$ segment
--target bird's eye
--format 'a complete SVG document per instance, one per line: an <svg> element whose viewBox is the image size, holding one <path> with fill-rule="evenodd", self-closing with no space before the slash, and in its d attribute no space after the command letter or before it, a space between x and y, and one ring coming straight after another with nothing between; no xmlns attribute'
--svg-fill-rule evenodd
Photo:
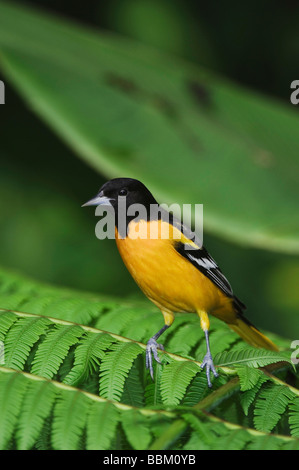
<svg viewBox="0 0 299 470"><path fill-rule="evenodd" d="M120 190L119 193L120 196L126 196L127 194L127 189L124 188Z"/></svg>

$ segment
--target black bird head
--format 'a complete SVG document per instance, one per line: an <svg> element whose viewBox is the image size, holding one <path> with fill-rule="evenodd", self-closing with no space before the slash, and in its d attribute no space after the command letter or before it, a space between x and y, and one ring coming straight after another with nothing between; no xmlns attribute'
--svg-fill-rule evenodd
<svg viewBox="0 0 299 470"><path fill-rule="evenodd" d="M100 189L96 196L81 206L96 206L100 205L105 206L108 208L112 206L115 212L117 216L119 207L123 208L127 211L128 207L134 204L139 204L143 206L148 210L149 210L151 204L157 204L157 202L153 196L143 183L135 179L129 178L115 178L105 183ZM130 221L127 217L127 223Z"/></svg>

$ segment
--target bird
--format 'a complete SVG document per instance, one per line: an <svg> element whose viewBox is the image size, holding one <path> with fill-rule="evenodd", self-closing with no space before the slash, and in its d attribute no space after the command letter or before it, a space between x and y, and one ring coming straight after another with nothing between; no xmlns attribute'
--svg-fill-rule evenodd
<svg viewBox="0 0 299 470"><path fill-rule="evenodd" d="M81 207L102 205L113 211L115 228L114 236L119 253L128 270L142 291L160 310L164 318L164 326L150 338L146 345L146 367L154 380L153 359L160 363L157 349L164 350L164 346L156 341L173 323L176 312L197 314L205 337L206 353L200 366L206 369L208 386L212 387L211 376L219 377L214 364L209 340L210 314L223 321L242 338L253 346L278 351L277 346L254 326L244 315L245 305L233 292L231 285L215 261L204 246L198 236L178 218L161 207L147 187L139 180L131 178L113 178L102 185L96 196L85 203ZM133 208L141 208L138 212Z"/></svg>

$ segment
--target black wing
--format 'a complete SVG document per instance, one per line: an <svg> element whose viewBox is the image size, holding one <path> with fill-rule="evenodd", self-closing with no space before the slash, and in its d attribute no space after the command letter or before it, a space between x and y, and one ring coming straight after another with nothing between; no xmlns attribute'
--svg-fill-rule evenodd
<svg viewBox="0 0 299 470"><path fill-rule="evenodd" d="M221 271L219 267L213 258L212 258L204 247L198 249L194 249L191 245L189 248L187 244L179 242L175 245L176 250L184 257L189 260L192 264L215 284L219 288L229 297L234 297L234 295L231 286L226 278Z"/></svg>

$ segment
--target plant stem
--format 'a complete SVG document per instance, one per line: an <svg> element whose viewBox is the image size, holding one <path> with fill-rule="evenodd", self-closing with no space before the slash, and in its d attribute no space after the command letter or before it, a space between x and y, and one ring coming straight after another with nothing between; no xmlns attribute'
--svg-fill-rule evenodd
<svg viewBox="0 0 299 470"><path fill-rule="evenodd" d="M210 394L189 410L192 412L192 410L200 411L210 409L214 407L225 397L230 394L239 389L239 377L234 377L234 378ZM188 423L183 419L179 419L173 422L166 431L154 441L149 450L160 450L168 448L174 440L176 440L184 431L188 427Z"/></svg>

